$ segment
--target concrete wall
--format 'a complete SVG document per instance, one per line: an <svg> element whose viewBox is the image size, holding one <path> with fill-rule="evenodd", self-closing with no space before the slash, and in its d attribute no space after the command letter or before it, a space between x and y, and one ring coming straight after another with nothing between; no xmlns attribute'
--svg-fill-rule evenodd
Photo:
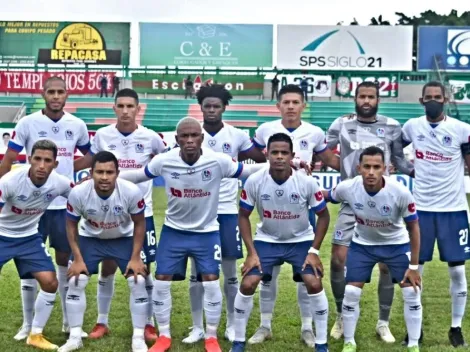
<svg viewBox="0 0 470 352"><path fill-rule="evenodd" d="M18 111L20 108L21 107L15 106L11 106L13 107L7 106L0 106L0 122L12 122L18 112Z"/></svg>

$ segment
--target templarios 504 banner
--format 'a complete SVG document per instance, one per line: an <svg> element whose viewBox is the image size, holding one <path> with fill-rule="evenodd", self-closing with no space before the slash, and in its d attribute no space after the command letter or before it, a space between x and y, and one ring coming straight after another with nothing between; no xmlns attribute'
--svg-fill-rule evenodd
<svg viewBox="0 0 470 352"><path fill-rule="evenodd" d="M203 24L155 23L140 23L140 65L145 66L225 66L272 67L273 36L273 25Z"/></svg>
<svg viewBox="0 0 470 352"><path fill-rule="evenodd" d="M130 23L96 23L44 22L30 22L0 21L0 63L9 64L87 64L110 65L129 65L130 34Z"/></svg>

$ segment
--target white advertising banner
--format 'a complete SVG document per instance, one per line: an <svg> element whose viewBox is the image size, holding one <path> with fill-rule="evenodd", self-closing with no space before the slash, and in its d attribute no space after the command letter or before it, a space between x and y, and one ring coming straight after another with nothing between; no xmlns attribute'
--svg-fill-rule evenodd
<svg viewBox="0 0 470 352"><path fill-rule="evenodd" d="M277 36L277 68L283 69L327 70L372 71L412 71L413 31L412 26L321 26L299 25L278 25Z"/></svg>

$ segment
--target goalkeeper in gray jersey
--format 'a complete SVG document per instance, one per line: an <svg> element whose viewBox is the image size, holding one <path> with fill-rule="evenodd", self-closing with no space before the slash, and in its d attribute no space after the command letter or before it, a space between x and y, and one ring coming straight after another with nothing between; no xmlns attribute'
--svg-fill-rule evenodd
<svg viewBox="0 0 470 352"><path fill-rule="evenodd" d="M401 126L397 120L377 114L379 99L379 88L374 82L364 82L358 85L355 95L355 106L356 114L337 118L328 129L327 136L327 146L333 150L339 143L340 147L341 175L342 180L350 179L358 175L357 167L361 152L368 147L377 146L384 151L387 171L391 163L402 173L413 176L413 165L405 159L403 151ZM344 269L349 245L353 236L355 220L350 204L342 203L333 235L330 276L332 289L335 298L338 316L330 334L332 338L339 339L343 334L342 305L345 289L345 274ZM377 333L384 342L392 343L396 340L391 333L388 324L394 293L394 288L388 268L384 264L379 264L380 274L378 289L379 303L379 318L376 328ZM357 204L353 206L373 206Z"/></svg>

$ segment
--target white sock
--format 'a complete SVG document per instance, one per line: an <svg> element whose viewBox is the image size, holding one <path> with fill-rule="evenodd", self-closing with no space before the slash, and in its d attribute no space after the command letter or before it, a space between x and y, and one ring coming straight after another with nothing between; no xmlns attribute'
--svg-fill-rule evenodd
<svg viewBox="0 0 470 352"><path fill-rule="evenodd" d="M114 294L115 278L114 274L107 277L100 276L98 280L97 293L97 301L98 315L97 324L103 324L108 326L108 318L110 310L111 302Z"/></svg>
<svg viewBox="0 0 470 352"><path fill-rule="evenodd" d="M412 287L403 287L402 291L404 302L404 316L408 334L408 347L418 346L418 342L421 333L422 319L421 293L418 287L417 294Z"/></svg>
<svg viewBox="0 0 470 352"><path fill-rule="evenodd" d="M194 259L191 256L189 259L190 263L191 273L189 281L189 291L191 312L193 323L193 329L196 328L203 330L203 312L204 292L204 288L201 282L197 282L197 276L196 267Z"/></svg>
<svg viewBox="0 0 470 352"><path fill-rule="evenodd" d="M206 318L206 338L217 337L217 329L220 322L222 310L222 292L221 292L219 280L213 281L207 281L203 282L204 292L204 310Z"/></svg>
<svg viewBox="0 0 470 352"><path fill-rule="evenodd" d="M147 308L147 316L146 325L154 326L153 309L152 299L153 291L153 278L151 274L150 274L146 276L145 281L145 287L147 294L148 299Z"/></svg>
<svg viewBox="0 0 470 352"><path fill-rule="evenodd" d="M147 317L148 297L147 292L145 286L145 278L139 274L137 277L137 284L133 275L127 278L128 285L130 290L130 308L132 320L134 331L134 337L136 337L135 332L139 333L141 329L143 338L143 330L144 330Z"/></svg>
<svg viewBox="0 0 470 352"><path fill-rule="evenodd" d="M324 289L320 293L309 295L311 311L315 325L315 330L316 338L315 340L317 344L327 344L328 315L329 311L328 300Z"/></svg>
<svg viewBox="0 0 470 352"><path fill-rule="evenodd" d="M154 280L153 299L153 304L154 312L159 331L160 336L171 337L170 330L170 319L172 306L171 287L171 281Z"/></svg>
<svg viewBox="0 0 470 352"><path fill-rule="evenodd" d="M253 295L249 296L245 296L239 291L236 296L234 304L235 310L235 341L245 342L246 337L246 329L248 322L253 306Z"/></svg>
<svg viewBox="0 0 470 352"><path fill-rule="evenodd" d="M451 327L461 327L463 317L465 313L466 304L467 300L467 281L465 271L465 265L459 265L461 266L450 267L448 268L451 280L450 283L450 291L452 299L452 322Z"/></svg>
<svg viewBox="0 0 470 352"><path fill-rule="evenodd" d="M80 274L78 282L78 285L75 285L75 277L72 277L69 281L68 289L67 293L66 302L67 309L66 309L69 325L71 329L70 332L70 338L81 339L81 335L83 323L84 315L86 308L86 300L85 289L88 283L89 279L87 275Z"/></svg>
<svg viewBox="0 0 470 352"><path fill-rule="evenodd" d="M34 311L35 300L37 293L38 287L36 279L23 279L20 281L21 285L21 294L23 314L23 325L32 326Z"/></svg>
<svg viewBox="0 0 470 352"><path fill-rule="evenodd" d="M343 303L342 311L344 331L344 343L351 343L356 344L354 338L356 327L359 317L360 312L360 308L359 304L362 292L362 289L351 285L346 285L344 298Z"/></svg>
<svg viewBox="0 0 470 352"><path fill-rule="evenodd" d="M222 263L221 265L224 277L224 284L223 286L226 303L227 327L233 326L234 322L234 303L239 287L237 275L237 266L236 259L222 259Z"/></svg>
<svg viewBox="0 0 470 352"><path fill-rule="evenodd" d="M68 325L69 325L68 318L66 310L66 301L68 286L68 276L67 278L68 267L66 266L57 266L58 292L60 297L63 319L63 324Z"/></svg>
<svg viewBox="0 0 470 352"><path fill-rule="evenodd" d="M313 331L312 320L312 312L310 303L311 301L304 282L297 282L297 296L298 304L300 312L302 325L301 327L301 331Z"/></svg>
<svg viewBox="0 0 470 352"><path fill-rule="evenodd" d="M32 325L32 330L30 331L34 334L41 334L50 316L55 303L56 293L48 293L41 290L40 291L36 299L35 306L35 313Z"/></svg>
<svg viewBox="0 0 470 352"><path fill-rule="evenodd" d="M282 266L274 266L272 272L272 277L271 281L265 282L261 281L259 298L261 325L262 326L270 330L271 330L271 324L275 302L276 302L278 290L278 282L277 282L281 267Z"/></svg>

